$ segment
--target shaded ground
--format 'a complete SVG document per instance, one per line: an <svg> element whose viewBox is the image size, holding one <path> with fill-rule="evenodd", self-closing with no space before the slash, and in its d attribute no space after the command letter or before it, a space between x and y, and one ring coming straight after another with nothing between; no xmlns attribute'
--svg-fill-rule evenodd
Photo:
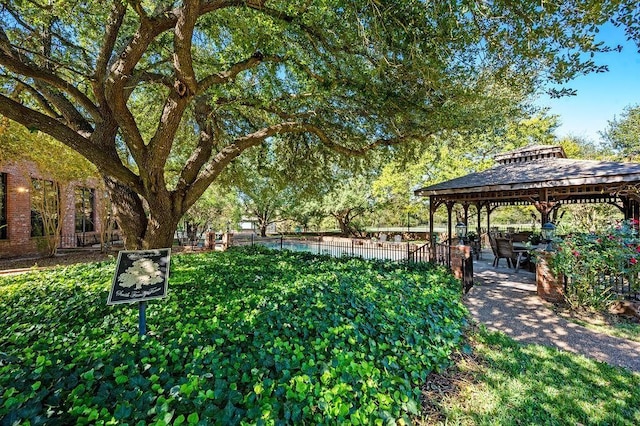
<svg viewBox="0 0 640 426"><path fill-rule="evenodd" d="M555 313L536 295L535 274L521 270L517 273L505 266L495 268L491 266L490 254L485 259L474 262L475 287L465 296L464 300L474 319L491 330L502 331L517 341L527 344L536 344L556 347L560 349L579 354L614 365L624 367L640 373L640 343L599 333L568 321Z"/></svg>
<svg viewBox="0 0 640 426"><path fill-rule="evenodd" d="M28 257L20 258L0 259L0 274L12 270L16 270L27 269L35 267L50 267L80 263L97 262L107 260L111 258L116 259L119 251L115 250L103 253L98 250L80 250L78 251L60 253L53 257ZM178 247L174 246L171 250L173 254L187 251L190 247Z"/></svg>
<svg viewBox="0 0 640 426"><path fill-rule="evenodd" d="M109 259L110 256L117 257L117 253L103 253L93 250L75 252L60 254L53 257L36 257L22 258L0 259L0 272L9 270L30 268L35 267L51 267L61 265L66 265L78 263L95 262Z"/></svg>

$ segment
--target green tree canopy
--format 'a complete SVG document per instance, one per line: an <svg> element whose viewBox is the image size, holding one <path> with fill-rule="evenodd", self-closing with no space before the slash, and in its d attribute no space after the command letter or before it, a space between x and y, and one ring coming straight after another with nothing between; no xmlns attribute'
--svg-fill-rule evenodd
<svg viewBox="0 0 640 426"><path fill-rule="evenodd" d="M180 218L236 157L278 134L301 159L329 149L351 156L378 147L392 147L444 131L486 127L520 107L523 99L546 81L565 83L577 74L603 70L586 53L611 50L593 39L599 25L613 18L632 33L638 27L635 0L573 0L556 3L533 1L462 2L407 0L293 0L85 1L53 0L42 2L12 0L0 2L0 113L32 130L40 130L79 152L97 167L108 187L128 248L169 246Z"/></svg>
<svg viewBox="0 0 640 426"><path fill-rule="evenodd" d="M43 175L62 183L78 179L84 179L98 176L97 169L84 158L74 151L42 132L31 132L16 123L6 119L0 119L0 164L20 160L33 162Z"/></svg>
<svg viewBox="0 0 640 426"><path fill-rule="evenodd" d="M425 212L424 199L413 197L413 191L418 188L453 179L470 173L482 171L494 166L494 156L503 152L523 147L532 144L552 144L557 142L553 132L557 125L557 117L539 113L530 117L511 121L505 121L501 125L482 131L462 133L458 132L443 132L433 139L429 149L422 150L416 158L410 161L401 156L389 162L383 167L379 177L373 182L373 193L383 208L379 210L381 223L390 224L399 224L405 222L407 214L418 217Z"/></svg>
<svg viewBox="0 0 640 426"><path fill-rule="evenodd" d="M605 141L615 150L619 157L625 160L637 161L640 160L640 104L633 106L627 106L619 118L615 118L608 122L608 127L601 134Z"/></svg>

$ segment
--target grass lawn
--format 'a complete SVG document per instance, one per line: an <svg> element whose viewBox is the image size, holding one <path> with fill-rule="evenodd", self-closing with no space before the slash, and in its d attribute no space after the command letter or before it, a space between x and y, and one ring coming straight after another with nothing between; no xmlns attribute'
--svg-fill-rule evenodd
<svg viewBox="0 0 640 426"><path fill-rule="evenodd" d="M455 367L445 373L445 379L450 385L445 397L441 393L435 402L436 410L421 424L477 425L640 425L640 374L634 373L577 355L537 345L521 345L503 334L488 332L482 327L471 334L473 356L466 355L459 357Z"/></svg>

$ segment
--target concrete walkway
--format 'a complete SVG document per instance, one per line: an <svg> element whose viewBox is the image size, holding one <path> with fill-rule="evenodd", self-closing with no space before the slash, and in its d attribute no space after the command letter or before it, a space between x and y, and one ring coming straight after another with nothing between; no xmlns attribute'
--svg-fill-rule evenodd
<svg viewBox="0 0 640 426"><path fill-rule="evenodd" d="M492 267L493 254L483 252L483 259L474 262L474 286L464 298L465 303L476 321L485 325L488 329L505 333L517 341L555 347L614 365L623 367L636 372L640 372L640 343L602 334L570 322L556 315L536 294L535 273L520 270L516 273L507 267L504 258L498 268Z"/></svg>

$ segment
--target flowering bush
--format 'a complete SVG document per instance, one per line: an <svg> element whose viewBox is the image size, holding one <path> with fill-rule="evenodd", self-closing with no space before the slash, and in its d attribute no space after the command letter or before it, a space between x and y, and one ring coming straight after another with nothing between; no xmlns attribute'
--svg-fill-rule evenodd
<svg viewBox="0 0 640 426"><path fill-rule="evenodd" d="M634 219L620 222L603 233L587 233L571 234L555 241L556 252L550 263L553 271L558 275L564 274L568 279L567 300L573 304L591 306L597 308L601 308L617 296L611 293L611 287L612 277L621 276L630 282L634 290L638 292L638 282L637 278L640 271L640 238L638 234L638 221Z"/></svg>

